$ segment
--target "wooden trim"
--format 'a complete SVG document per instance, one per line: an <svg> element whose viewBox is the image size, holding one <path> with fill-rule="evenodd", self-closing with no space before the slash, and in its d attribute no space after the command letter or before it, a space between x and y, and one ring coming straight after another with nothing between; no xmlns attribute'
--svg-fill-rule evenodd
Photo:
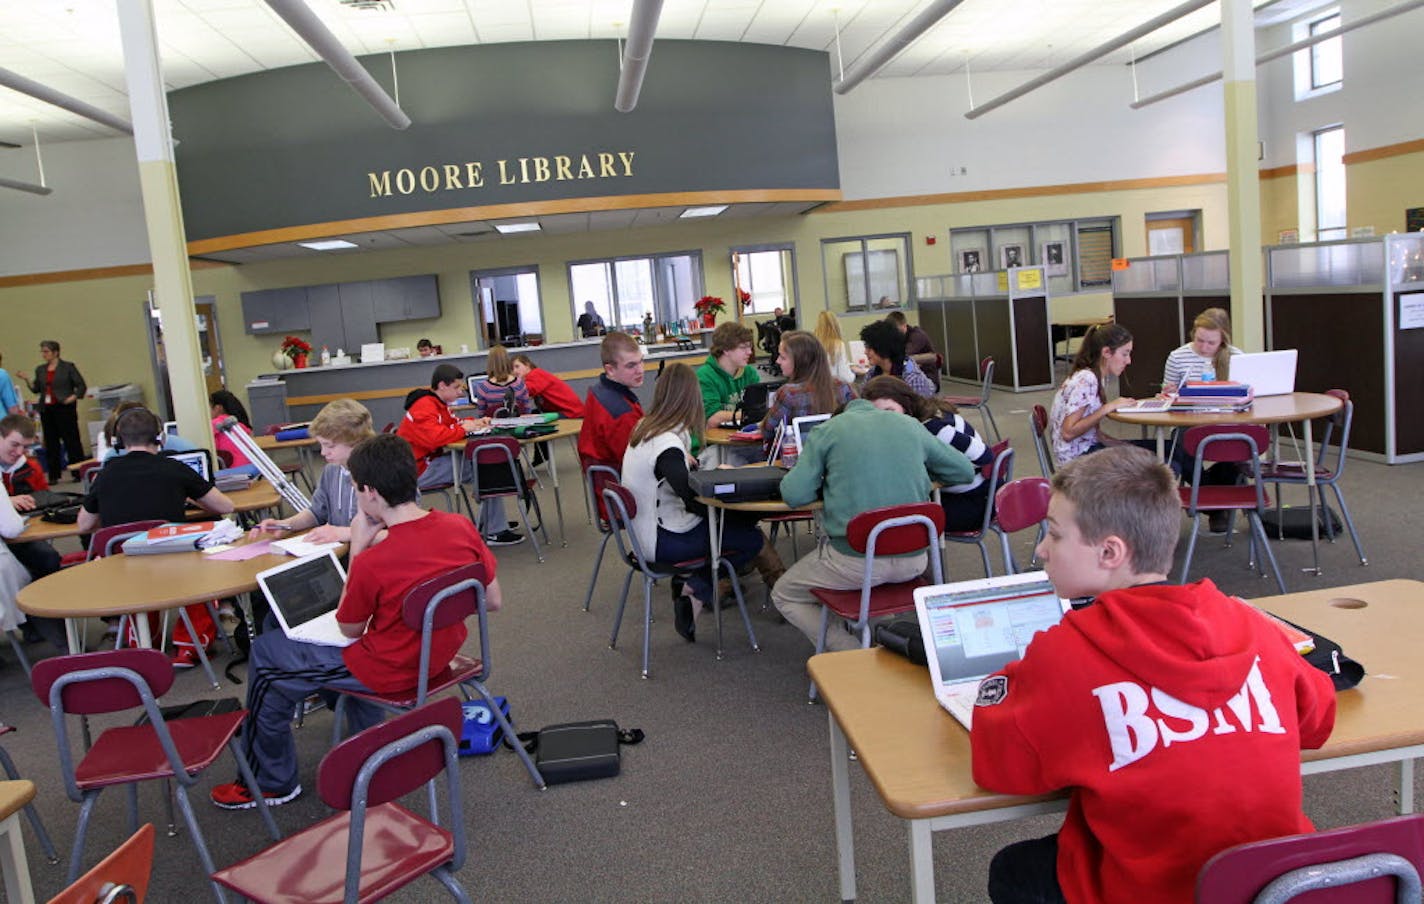
<svg viewBox="0 0 1424 904"><path fill-rule="evenodd" d="M904 196L829 203L815 209L810 213L837 213L941 204L947 204L1046 196L1225 183L1226 173L1202 174L1076 183L966 192Z"/></svg>
<svg viewBox="0 0 1424 904"><path fill-rule="evenodd" d="M1259 170L1259 177L1263 180L1302 176L1312 176L1315 172L1314 163L1304 162Z"/></svg>
<svg viewBox="0 0 1424 904"><path fill-rule="evenodd" d="M1362 150L1344 154L1342 159L1345 164L1349 165L1416 153L1424 152L1424 138Z"/></svg>
<svg viewBox="0 0 1424 904"><path fill-rule="evenodd" d="M189 253L195 255L270 244L301 241L357 233L485 220L613 210L740 203L813 202L840 201L842 194L839 189L751 189L747 190L660 193L561 199L412 212L272 229L188 242Z"/></svg>
<svg viewBox="0 0 1424 904"><path fill-rule="evenodd" d="M153 269L150 263L136 264L5 276L0 276L0 288L5 288L144 275L152 275ZM205 269L235 266L227 262L189 259L190 269Z"/></svg>

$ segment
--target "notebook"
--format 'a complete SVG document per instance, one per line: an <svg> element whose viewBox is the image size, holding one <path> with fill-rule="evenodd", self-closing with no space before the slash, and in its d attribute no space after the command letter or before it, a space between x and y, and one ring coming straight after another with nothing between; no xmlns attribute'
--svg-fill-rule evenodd
<svg viewBox="0 0 1424 904"><path fill-rule="evenodd" d="M257 574L258 583L284 633L292 640L327 646L347 647L357 639L342 635L336 620L336 610L345 585L345 574L334 553L328 552L290 562Z"/></svg>
<svg viewBox="0 0 1424 904"><path fill-rule="evenodd" d="M984 678L1021 658L1034 634L1059 623L1069 603L1058 596L1044 572L1030 573L916 588L914 598L934 691L938 703L967 729L971 727L973 710Z"/></svg>
<svg viewBox="0 0 1424 904"><path fill-rule="evenodd" d="M1289 349L1268 352L1231 355L1229 374L1232 381L1246 384L1252 387L1255 397L1288 394L1294 392L1298 355L1298 349Z"/></svg>
<svg viewBox="0 0 1424 904"><path fill-rule="evenodd" d="M792 436L795 444L798 456L803 452L806 438L815 427L831 418L831 414L821 414L794 418L791 423Z"/></svg>

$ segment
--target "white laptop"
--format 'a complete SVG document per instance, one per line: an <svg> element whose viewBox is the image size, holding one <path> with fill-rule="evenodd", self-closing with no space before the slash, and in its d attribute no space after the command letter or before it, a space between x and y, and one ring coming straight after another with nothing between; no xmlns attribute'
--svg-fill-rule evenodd
<svg viewBox="0 0 1424 904"><path fill-rule="evenodd" d="M1255 397L1288 394L1294 392L1298 355L1297 349L1234 355L1230 357L1229 376L1232 381L1251 385Z"/></svg>
<svg viewBox="0 0 1424 904"><path fill-rule="evenodd" d="M820 414L794 418L791 423L792 434L798 456L803 452L806 438L815 427L830 419L831 414Z"/></svg>
<svg viewBox="0 0 1424 904"><path fill-rule="evenodd" d="M214 473L210 453L205 449L197 449L189 451L164 453L169 457L189 467L203 479L212 482Z"/></svg>
<svg viewBox="0 0 1424 904"><path fill-rule="evenodd" d="M917 588L914 597L936 700L967 729L972 725L972 714L983 679L1022 657L1033 635L1058 623L1068 608L1068 601L1060 599L1044 572L1029 573Z"/></svg>
<svg viewBox="0 0 1424 904"><path fill-rule="evenodd" d="M283 631L289 639L326 646L347 647L357 639L341 634L336 618L336 612L345 584L345 574L334 553L328 552L296 560L259 573L257 581Z"/></svg>
<svg viewBox="0 0 1424 904"><path fill-rule="evenodd" d="M476 397L476 386L487 378L487 373L478 373L466 377L467 390L466 401L473 404Z"/></svg>

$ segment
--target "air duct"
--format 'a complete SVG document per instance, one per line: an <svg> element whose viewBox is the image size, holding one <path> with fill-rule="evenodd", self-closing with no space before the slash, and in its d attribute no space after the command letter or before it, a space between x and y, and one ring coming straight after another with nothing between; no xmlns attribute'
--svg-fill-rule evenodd
<svg viewBox="0 0 1424 904"><path fill-rule="evenodd" d="M856 62L840 81L834 84L833 89L837 94L846 94L867 78L872 76L963 2L963 0L935 0L904 27Z"/></svg>
<svg viewBox="0 0 1424 904"><path fill-rule="evenodd" d="M618 112L629 113L636 107L650 57L655 34L663 4L662 0L635 0L620 68L620 75L615 98L615 108Z"/></svg>
<svg viewBox="0 0 1424 904"><path fill-rule="evenodd" d="M126 134L133 134L133 126L122 118L77 99L61 93L53 89L5 68L0 68L0 85L28 95L44 102L61 108Z"/></svg>
<svg viewBox="0 0 1424 904"><path fill-rule="evenodd" d="M54 191L51 187L12 180L0 177L0 188L7 188L26 192L38 195L49 195Z"/></svg>
<svg viewBox="0 0 1424 904"><path fill-rule="evenodd" d="M394 129L403 130L411 126L411 120L398 105L353 56L336 38L302 0L266 0L269 7L279 16L346 82Z"/></svg>

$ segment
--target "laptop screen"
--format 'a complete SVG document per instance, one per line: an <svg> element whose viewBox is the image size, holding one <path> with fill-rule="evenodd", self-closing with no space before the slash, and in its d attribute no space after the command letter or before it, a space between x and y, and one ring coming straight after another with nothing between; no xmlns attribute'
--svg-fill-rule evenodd
<svg viewBox="0 0 1424 904"><path fill-rule="evenodd" d="M932 639L941 685L986 676L1019 659L1035 634L1058 623L1063 616L1063 605L1048 579L1042 573L1027 581L1001 578L932 587L923 589L922 626L927 642Z"/></svg>
<svg viewBox="0 0 1424 904"><path fill-rule="evenodd" d="M829 419L832 415L824 414L794 418L792 422L793 434L798 454L803 452L806 439L812 430Z"/></svg>
<svg viewBox="0 0 1424 904"><path fill-rule="evenodd" d="M270 604L280 611L288 628L294 628L336 609L344 588L344 573L333 553L327 553L291 563L259 574L258 579Z"/></svg>
<svg viewBox="0 0 1424 904"><path fill-rule="evenodd" d="M473 404L477 396L476 395L476 386L487 378L487 373L472 374L466 378L467 390L466 400Z"/></svg>
<svg viewBox="0 0 1424 904"><path fill-rule="evenodd" d="M205 480L211 481L213 477L207 451L202 449L192 451L169 453L168 456L192 469L196 473Z"/></svg>

